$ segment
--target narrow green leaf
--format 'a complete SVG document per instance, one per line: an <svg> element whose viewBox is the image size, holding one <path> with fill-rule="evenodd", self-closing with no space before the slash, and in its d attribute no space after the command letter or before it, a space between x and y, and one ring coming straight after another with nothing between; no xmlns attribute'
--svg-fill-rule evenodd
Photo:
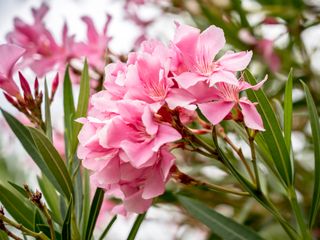
<svg viewBox="0 0 320 240"><path fill-rule="evenodd" d="M73 202L72 198L71 198L68 209L62 228L61 236L62 234L62 240L72 240L71 225L71 216L72 212Z"/></svg>
<svg viewBox="0 0 320 240"><path fill-rule="evenodd" d="M38 226L40 224L44 224L44 222L40 213L39 212L39 211L36 207L34 210L34 231L39 232L41 231ZM46 235L49 237L50 237L50 235Z"/></svg>
<svg viewBox="0 0 320 240"><path fill-rule="evenodd" d="M24 188L19 186L19 185L16 184L12 182L8 181L9 184L14 188L22 195L26 198L27 198L29 197Z"/></svg>
<svg viewBox="0 0 320 240"><path fill-rule="evenodd" d="M221 159L228 168L232 174L239 182L244 188L246 191L250 193L252 197L253 197L266 209L275 216L280 223L286 231L290 237L294 238L294 239L298 236L297 233L286 220L284 220L272 203L265 197L263 193L255 188L255 186L239 173L237 169L231 164L226 156L219 146L218 141L216 135L213 135L213 140L217 150L218 154L221 158Z"/></svg>
<svg viewBox="0 0 320 240"><path fill-rule="evenodd" d="M146 211L145 213L141 214L138 215L128 236L127 240L134 240L143 221L146 215Z"/></svg>
<svg viewBox="0 0 320 240"><path fill-rule="evenodd" d="M292 121L292 92L293 82L293 78L292 74L293 70L291 68L289 75L288 74L288 79L286 84L284 100L284 132L285 142L289 153L291 150L291 141Z"/></svg>
<svg viewBox="0 0 320 240"><path fill-rule="evenodd" d="M51 172L53 173L56 180L59 184L62 190L62 194L68 199L73 195L73 190L71 178L64 162L59 154L50 141L43 133L36 129L32 128L28 128L37 147L39 152L42 156Z"/></svg>
<svg viewBox="0 0 320 240"><path fill-rule="evenodd" d="M258 102L259 103L257 107L260 113L264 123L265 131L261 133L267 145L273 160L273 162L277 169L285 184L289 186L293 184L293 168L289 154L286 145L278 120L271 105L262 89L255 91L247 90L248 97L254 102ZM244 74L246 79L249 83L253 85L257 83L255 79L249 71L245 70Z"/></svg>
<svg viewBox="0 0 320 240"><path fill-rule="evenodd" d="M51 234L50 235L50 230L49 226L48 226L44 224L39 224L36 226L40 229L38 230L42 232L47 236L49 237L47 238L49 238ZM62 237L60 233L56 231L55 232L55 240L62 240Z"/></svg>
<svg viewBox="0 0 320 240"><path fill-rule="evenodd" d="M211 229L211 231L220 237L225 240L261 240L262 238L255 232L249 228L236 222L233 220L224 216L200 202L183 196L179 196L178 199L189 213L194 217L203 223Z"/></svg>
<svg viewBox="0 0 320 240"><path fill-rule="evenodd" d="M86 233L86 227L88 223L88 220L90 212L90 186L89 173L87 169L84 169L83 172L83 205L81 221L82 236L84 237Z"/></svg>
<svg viewBox="0 0 320 240"><path fill-rule="evenodd" d="M32 222L33 210L34 209L32 206L28 205L22 200L8 189L2 185L0 183L0 201L4 206L5 208L10 214L17 222L22 224L26 227L30 229L33 229L33 220Z"/></svg>
<svg viewBox="0 0 320 240"><path fill-rule="evenodd" d="M99 240L104 240L112 226L116 220L117 219L117 215L115 215L111 220L103 232L99 238Z"/></svg>
<svg viewBox="0 0 320 240"><path fill-rule="evenodd" d="M320 144L320 130L319 117L317 111L317 109L310 92L306 84L302 82L304 89L305 92L308 109L311 126L312 134L314 149L315 171L314 173L315 177L314 182L314 189L313 193L311 209L310 210L309 222L309 226L311 229L316 220L316 218L319 212L320 200Z"/></svg>
<svg viewBox="0 0 320 240"><path fill-rule="evenodd" d="M46 133L51 142L52 140L52 125L51 121L50 102L48 90L47 83L46 79L45 78L44 92L45 92L44 96L45 102L45 117Z"/></svg>
<svg viewBox="0 0 320 240"><path fill-rule="evenodd" d="M84 66L81 77L80 86L80 90L78 100L77 108L74 119L77 119L86 116L89 102L90 88L89 82L90 80L89 74L88 65L87 61L85 60ZM73 132L71 153L72 155L75 153L78 143L78 139L77 137L80 130L82 126L83 125L77 122L74 122L74 125Z"/></svg>
<svg viewBox="0 0 320 240"><path fill-rule="evenodd" d="M33 139L31 134L28 129L28 128L21 124L17 119L7 112L2 109L1 110L3 115L12 130L30 156L37 165L41 170L44 175L46 176L59 192L63 192L56 178L48 167L46 162L43 158L38 149Z"/></svg>
<svg viewBox="0 0 320 240"><path fill-rule="evenodd" d="M104 192L101 188L97 188L91 205L89 217L87 224L86 229L85 239L91 239L96 223L104 198Z"/></svg>
<svg viewBox="0 0 320 240"><path fill-rule="evenodd" d="M73 94L72 86L69 71L69 65L68 65L65 72L63 86L63 95L64 115L64 121L65 133L67 141L66 140L67 146L67 153L68 158L67 159L71 158L70 145L73 141L72 136L73 138L73 128L75 112L75 108Z"/></svg>
<svg viewBox="0 0 320 240"><path fill-rule="evenodd" d="M45 176L41 176L41 177L38 176L37 178L40 189L47 203L50 210L51 210L53 219L59 224L62 225L63 223L60 211L59 202L59 198L57 193L54 187L50 182Z"/></svg>

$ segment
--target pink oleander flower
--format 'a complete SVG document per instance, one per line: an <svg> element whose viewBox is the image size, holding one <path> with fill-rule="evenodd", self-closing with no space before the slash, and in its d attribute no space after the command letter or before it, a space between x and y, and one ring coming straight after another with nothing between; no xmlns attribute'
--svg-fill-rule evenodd
<svg viewBox="0 0 320 240"><path fill-rule="evenodd" d="M252 55L252 51L245 52L245 51L236 53L232 52L227 52L219 59L215 61L215 57L220 50L225 46L225 40L223 30L215 26L211 26L201 33L199 29L184 25L179 25L178 23L173 43L173 48L180 54L182 63L179 72L177 72L175 78L181 87L188 88L199 82L204 81L209 82L210 87L219 82L237 85L238 81L235 73L238 71L244 70L250 62Z"/></svg>
<svg viewBox="0 0 320 240"><path fill-rule="evenodd" d="M0 47L0 88L2 89L10 95L15 96L19 94L19 89L14 81L13 82L12 76L15 64L16 64L18 60L22 57L26 50L18 46L11 44L2 44Z"/></svg>
<svg viewBox="0 0 320 240"><path fill-rule="evenodd" d="M219 124L224 118L229 119L233 117L229 115L234 108L237 112L236 115L241 114L241 116L236 116L237 119L242 119L247 127L255 130L264 131L263 122L260 115L256 109L255 104L253 103L245 97L240 97L240 92L247 90L247 89L258 90L266 80L266 77L264 80L253 86L246 82L240 79L238 86L231 84L223 83L225 82L216 83L215 91L208 97L210 98L211 96L213 101L198 103L198 107L207 119L214 125Z"/></svg>
<svg viewBox="0 0 320 240"><path fill-rule="evenodd" d="M15 18L14 23L14 29L12 32L8 33L6 37L8 42L18 45L26 49L24 60L22 66L28 66L40 77L55 68L64 72L65 65L68 60L77 55L74 46L74 36L68 36L68 29L66 23L64 26L62 32L62 43L60 46L54 38L51 33L45 26L43 20L49 9L47 5L43 3L38 9L32 9L32 12L34 20L32 24L26 23L19 18Z"/></svg>
<svg viewBox="0 0 320 240"><path fill-rule="evenodd" d="M174 162L175 157L168 152L167 144L178 140L182 137L178 132L166 123L161 122L157 119L156 115L146 103L136 100L111 100L110 94L106 91L102 91L92 96L90 109L87 118L81 120L84 124L79 136L79 141L80 145L78 151L79 158L83 160L82 165L92 171L91 179L93 184L106 190L106 194L122 199L125 211L140 213L146 211L150 206L154 197L161 195L164 191L164 186L168 179L170 170ZM123 212L121 206L113 209L116 212Z"/></svg>
<svg viewBox="0 0 320 240"><path fill-rule="evenodd" d="M88 59L88 63L98 72L103 72L104 67L106 63L107 53L108 49L108 45L112 37L109 36L107 32L111 20L111 16L107 14L107 19L105 24L101 33L98 32L91 18L87 16L82 17L82 21L87 25L87 41L84 43L78 43L76 48L79 55L84 56Z"/></svg>
<svg viewBox="0 0 320 240"><path fill-rule="evenodd" d="M137 99L145 102L151 104L152 107L157 110L166 103L172 109L178 107L193 108L189 105L196 100L185 90L177 87L179 86L174 83L171 72L175 67L175 54L172 50L167 48L159 42L155 41L147 41L142 44L142 51L136 53L130 60L134 62L128 66L124 83L126 90L124 97L126 99Z"/></svg>
<svg viewBox="0 0 320 240"><path fill-rule="evenodd" d="M239 32L239 38L246 43L253 46L256 50L262 57L269 67L271 71L276 72L280 70L281 64L280 59L276 52L275 53L274 45L272 40L261 38L263 39L257 39L248 31L244 29Z"/></svg>

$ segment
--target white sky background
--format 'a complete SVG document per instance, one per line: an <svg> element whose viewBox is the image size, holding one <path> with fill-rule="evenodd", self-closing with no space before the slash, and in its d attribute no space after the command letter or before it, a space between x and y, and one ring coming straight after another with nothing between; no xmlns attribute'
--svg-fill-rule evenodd
<svg viewBox="0 0 320 240"><path fill-rule="evenodd" d="M118 0L48 0L44 1L50 5L50 10L45 18L45 23L48 28L54 35L58 42L61 40L61 32L64 21L67 21L70 34L75 34L77 40L84 40L86 35L86 27L80 19L81 16L86 15L92 17L98 30L101 31L106 19L106 13L110 13L114 18L110 26L109 33L114 39L110 45L113 51L117 53L127 53L132 47L133 41L139 35L138 28L128 22L123 20L123 12L122 7L123 1ZM147 216L147 221L144 222L137 236L136 240L161 240L174 239L178 237L185 239L203 239L203 232L185 228L178 230L177 226L173 223L179 221L181 215L172 213L177 210L166 207L164 209L154 208L150 209ZM27 22L32 22L31 7L39 7L42 2L41 0L0 0L0 44L5 43L5 35L13 29L13 17L19 17ZM129 220L120 216L110 231L110 235L105 239L120 240L125 240L136 216L132 216ZM173 35L174 27L173 20L182 20L172 17L163 18L154 26L150 35L163 40L169 39ZM63 129L62 122L63 117L62 110L61 91L61 85L56 96L52 111L53 120L55 120L54 125L62 130ZM22 158L16 161L25 163L25 152L19 147L22 151L17 150L17 144L11 144L3 143L7 146L3 146L6 152L13 152ZM7 110L13 110L0 93L0 105ZM29 184L36 185L35 175L37 171L32 169L33 174L29 174ZM144 14L148 17L158 13L155 8L148 8ZM33 84L34 75L25 70L23 72L31 82ZM50 82L52 79L49 74L48 78ZM108 222L106 218L106 226ZM4 133L2 132L2 139Z"/></svg>

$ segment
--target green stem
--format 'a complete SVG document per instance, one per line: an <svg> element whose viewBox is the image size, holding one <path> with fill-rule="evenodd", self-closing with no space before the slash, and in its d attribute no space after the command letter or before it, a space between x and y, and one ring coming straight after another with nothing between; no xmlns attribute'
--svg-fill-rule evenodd
<svg viewBox="0 0 320 240"><path fill-rule="evenodd" d="M251 153L252 159L252 163L255 175L255 179L256 187L258 190L261 189L259 173L259 168L258 170L256 155L254 142L254 138L249 135L249 142Z"/></svg>
<svg viewBox="0 0 320 240"><path fill-rule="evenodd" d="M141 214L138 215L130 232L128 236L127 240L134 240L140 227L140 226L144 219L146 215L146 211L145 213Z"/></svg>
<svg viewBox="0 0 320 240"><path fill-rule="evenodd" d="M49 240L49 238L42 232L37 233L32 231L29 229L25 227L21 224L19 224L13 221L6 217L2 214L0 212L0 220L1 220L11 226L21 231L22 232L26 235L31 236L37 239L45 240Z"/></svg>
<svg viewBox="0 0 320 240"><path fill-rule="evenodd" d="M172 170L172 177L178 182L183 184L187 186L192 186L202 188L206 190L209 190L217 192L229 193L242 196L249 196L251 195L247 192L243 192L238 190L228 188L210 183L206 183L198 180L182 172L175 166L173 166L171 172Z"/></svg>
<svg viewBox="0 0 320 240"><path fill-rule="evenodd" d="M99 240L103 240L111 228L113 224L116 220L117 219L117 215L115 216L114 216L106 228L101 235L99 239Z"/></svg>
<svg viewBox="0 0 320 240"><path fill-rule="evenodd" d="M289 186L288 190L288 194L291 205L296 218L297 222L299 226L300 231L302 235L303 240L311 240L312 238L310 233L307 228L302 212L302 211L298 203L296 195L296 192L293 186Z"/></svg>

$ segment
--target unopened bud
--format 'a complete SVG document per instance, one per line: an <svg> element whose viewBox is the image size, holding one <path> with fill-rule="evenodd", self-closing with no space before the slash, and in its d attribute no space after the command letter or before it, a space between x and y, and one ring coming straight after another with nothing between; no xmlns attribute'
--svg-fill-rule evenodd
<svg viewBox="0 0 320 240"><path fill-rule="evenodd" d="M8 102L12 104L14 107L19 108L19 105L17 101L16 103L16 100L6 93L4 91L3 93Z"/></svg>
<svg viewBox="0 0 320 240"><path fill-rule="evenodd" d="M36 76L34 83L34 93L36 97L39 93L39 82L37 77Z"/></svg>
<svg viewBox="0 0 320 240"><path fill-rule="evenodd" d="M20 83L24 93L24 95L26 98L30 98L32 97L31 90L29 84L25 78L19 70L19 75Z"/></svg>
<svg viewBox="0 0 320 240"><path fill-rule="evenodd" d="M52 83L51 98L51 102L53 99L59 84L59 74L57 73Z"/></svg>

